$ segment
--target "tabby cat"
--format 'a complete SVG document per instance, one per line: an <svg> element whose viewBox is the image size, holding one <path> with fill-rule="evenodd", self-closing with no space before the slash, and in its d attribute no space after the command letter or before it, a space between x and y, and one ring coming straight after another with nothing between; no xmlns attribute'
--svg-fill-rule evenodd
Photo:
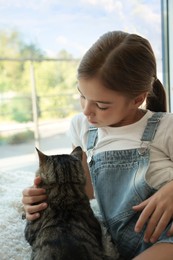
<svg viewBox="0 0 173 260"><path fill-rule="evenodd" d="M48 200L48 208L42 212L40 218L31 222L27 222L25 230L25 237L32 247L32 251L31 260L97 260L106 259L103 253L101 228L99 223L93 213L88 198L85 193L85 181L84 172L81 161L82 161L82 148L76 147L71 154L57 155L48 156L37 150L39 158L39 168L35 176L41 176L42 182L39 186L43 187L47 190Z"/></svg>

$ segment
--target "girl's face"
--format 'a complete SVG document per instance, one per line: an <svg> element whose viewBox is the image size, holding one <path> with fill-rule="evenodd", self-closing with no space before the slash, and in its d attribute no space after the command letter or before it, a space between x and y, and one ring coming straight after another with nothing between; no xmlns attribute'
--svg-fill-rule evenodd
<svg viewBox="0 0 173 260"><path fill-rule="evenodd" d="M89 123L97 127L101 127L108 126L117 127L126 125L131 124L139 120L139 111L138 107L139 105L135 99L131 99L125 96L120 93L104 87L99 81L99 80L95 78L91 79L87 79L81 78L78 82L78 88L80 95L80 100L84 115L88 118Z"/></svg>

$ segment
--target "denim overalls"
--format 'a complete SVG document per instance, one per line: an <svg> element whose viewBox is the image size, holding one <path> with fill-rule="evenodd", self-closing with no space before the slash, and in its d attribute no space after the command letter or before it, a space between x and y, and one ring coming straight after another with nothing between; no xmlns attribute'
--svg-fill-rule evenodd
<svg viewBox="0 0 173 260"><path fill-rule="evenodd" d="M87 153L89 160L89 166L93 185L96 198L104 221L111 235L113 240L117 246L120 254L126 259L131 259L147 248L151 246L151 243L146 243L143 241L144 229L139 233L135 233L134 230L135 225L139 217L140 213L135 213L131 206L137 205L152 195L156 190L149 186L146 182L145 178L150 162L150 143L154 138L156 132L160 121L164 113L157 112L159 113L154 113L152 117L148 119L148 122L141 139L141 148L135 149L121 150L107 151L92 155L93 150L97 140L97 128L92 127L89 129L88 138ZM168 242L169 238L166 237L166 231L160 240Z"/></svg>

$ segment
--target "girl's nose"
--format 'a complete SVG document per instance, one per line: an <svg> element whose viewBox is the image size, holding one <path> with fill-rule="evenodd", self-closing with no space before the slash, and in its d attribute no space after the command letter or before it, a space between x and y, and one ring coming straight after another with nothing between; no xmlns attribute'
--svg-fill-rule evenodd
<svg viewBox="0 0 173 260"><path fill-rule="evenodd" d="M93 112L92 104L86 100L85 99L85 104L83 104L83 112L85 116L88 116L92 114Z"/></svg>

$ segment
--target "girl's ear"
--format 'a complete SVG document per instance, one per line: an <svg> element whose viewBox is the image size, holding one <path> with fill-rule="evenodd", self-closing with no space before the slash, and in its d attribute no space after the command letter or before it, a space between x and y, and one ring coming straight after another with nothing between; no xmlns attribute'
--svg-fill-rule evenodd
<svg viewBox="0 0 173 260"><path fill-rule="evenodd" d="M78 146L75 148L74 149L71 154L72 155L73 155L79 159L79 160L83 160L82 159L83 152L81 147L79 146Z"/></svg>
<svg viewBox="0 0 173 260"><path fill-rule="evenodd" d="M35 147L36 150L38 154L39 160L39 166L43 165L46 161L47 157L46 155L42 153L39 149Z"/></svg>
<svg viewBox="0 0 173 260"><path fill-rule="evenodd" d="M147 96L147 95L146 91L145 93L143 93L138 96L134 99L134 105L138 107L142 105L142 104L145 100Z"/></svg>

